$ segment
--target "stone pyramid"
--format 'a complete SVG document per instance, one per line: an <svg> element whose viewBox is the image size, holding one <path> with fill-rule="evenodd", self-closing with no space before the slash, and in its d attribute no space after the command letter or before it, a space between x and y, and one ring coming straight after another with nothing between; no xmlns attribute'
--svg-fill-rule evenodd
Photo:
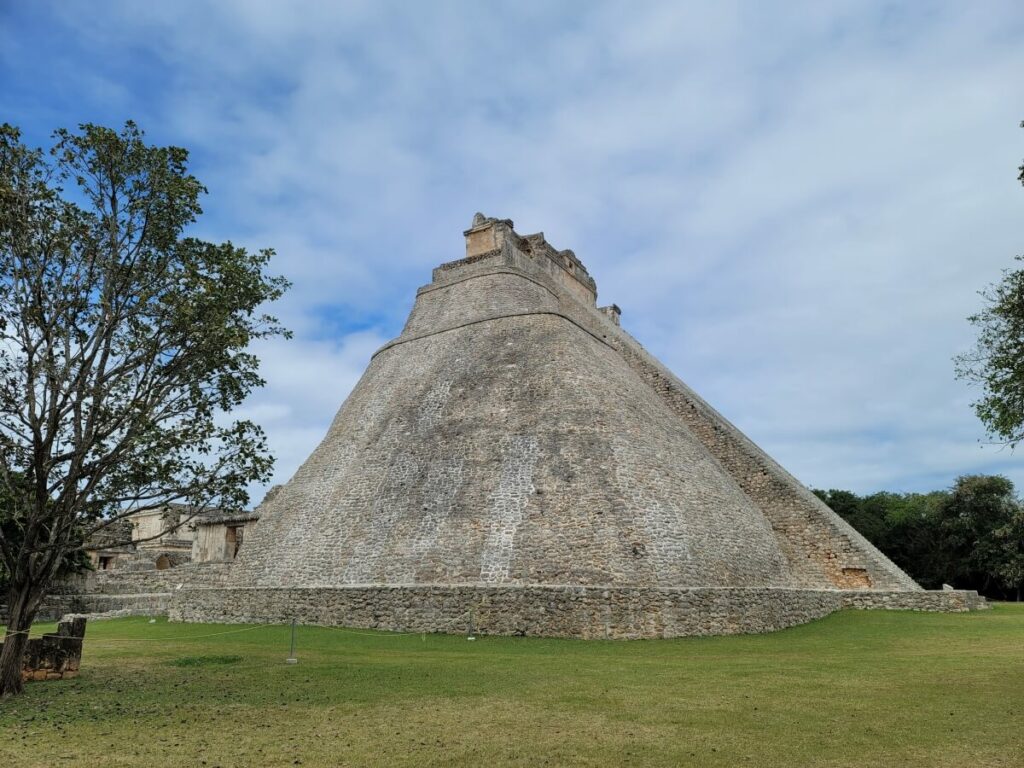
<svg viewBox="0 0 1024 768"><path fill-rule="evenodd" d="M402 334L376 352L364 375L341 408L323 441L290 481L265 503L224 588L186 590L176 598L175 616L192 620L301 621L424 631L474 631L591 637L641 637L768 630L806 621L846 605L962 609L974 604L966 593L927 593L623 331L617 306L596 307L596 284L571 250L556 251L541 234L519 236L511 222L477 215L466 235L466 257L435 268L432 283L421 288Z"/></svg>

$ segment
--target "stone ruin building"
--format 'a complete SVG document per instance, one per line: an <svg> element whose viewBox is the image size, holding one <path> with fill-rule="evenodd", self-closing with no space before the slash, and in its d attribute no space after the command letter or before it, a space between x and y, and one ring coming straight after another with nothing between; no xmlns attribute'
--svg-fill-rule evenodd
<svg viewBox="0 0 1024 768"><path fill-rule="evenodd" d="M291 480L262 505L260 520L220 585L188 585L170 594L171 618L193 621L320 623L399 630L623 638L766 631L805 622L844 607L966 610L985 605L974 592L926 592L620 328L617 306L597 307L595 282L572 251L554 249L541 234L520 236L510 221L477 215L466 233L466 256L435 268L432 283L421 288L402 334L378 350L320 444Z"/></svg>
<svg viewBox="0 0 1024 768"><path fill-rule="evenodd" d="M245 530L252 527L258 519L258 513L246 511L231 513L218 510L199 516L193 524L195 531L191 555L192 561L197 563L212 562L231 562L240 554Z"/></svg>
<svg viewBox="0 0 1024 768"><path fill-rule="evenodd" d="M241 551L245 533L259 520L259 510L233 512L212 508L197 513L187 505L169 504L162 507L127 515L91 536L82 547L90 562L91 570L64 578L52 587L38 614L39 619L55 620L66 614L155 615L166 614L171 593L187 585L219 584L223 581L232 562ZM0 602L0 623L6 615L6 606ZM266 496L270 499L277 489L271 489Z"/></svg>
<svg viewBox="0 0 1024 768"><path fill-rule="evenodd" d="M159 508L131 514L90 537L83 547L94 571L165 569L188 563L229 562L237 556L244 540L244 529L255 524L260 515L255 511L228 512L214 507L197 514L185 504L169 504Z"/></svg>

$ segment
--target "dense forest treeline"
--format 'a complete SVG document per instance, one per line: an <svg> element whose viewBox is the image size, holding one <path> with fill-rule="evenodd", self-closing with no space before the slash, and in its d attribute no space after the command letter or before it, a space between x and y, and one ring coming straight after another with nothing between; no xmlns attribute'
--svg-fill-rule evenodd
<svg viewBox="0 0 1024 768"><path fill-rule="evenodd" d="M881 492L863 496L844 490L813 490L820 498L926 589L939 589L944 583L959 588L976 590L990 598L1020 601L1024 596L1024 505L1017 497L1013 483L1003 476L972 475L960 477L951 489L926 493L901 493Z"/></svg>

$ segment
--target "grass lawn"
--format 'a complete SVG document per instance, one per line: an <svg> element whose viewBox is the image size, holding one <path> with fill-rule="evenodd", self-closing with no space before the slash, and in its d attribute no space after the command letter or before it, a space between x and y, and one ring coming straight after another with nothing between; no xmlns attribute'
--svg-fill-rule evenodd
<svg viewBox="0 0 1024 768"><path fill-rule="evenodd" d="M263 766L424 765L853 766L1024 766L1024 605L997 605L992 611L970 614L851 611L771 635L623 642L405 635L299 627L297 665L285 665L290 628L174 624L131 619L89 623L80 678L28 685L24 697L0 702L0 766Z"/></svg>

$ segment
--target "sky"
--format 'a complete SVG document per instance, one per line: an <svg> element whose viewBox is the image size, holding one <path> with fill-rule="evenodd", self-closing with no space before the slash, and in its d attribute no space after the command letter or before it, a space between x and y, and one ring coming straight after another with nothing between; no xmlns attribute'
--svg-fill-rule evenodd
<svg viewBox="0 0 1024 768"><path fill-rule="evenodd" d="M46 146L53 129L91 122L117 127L133 118L152 143L187 147L193 172L209 189L195 235L278 252L270 268L292 280L293 289L273 309L295 336L258 345L266 385L239 412L264 426L277 461L273 483L286 481L317 443L376 348L399 334L416 292L436 265L464 255L463 234L475 212L514 220L520 234L542 231L556 248L572 248L597 281L600 303L621 306L623 327L807 486L867 491L933 491L968 473L1005 473L1024 491L1024 455L990 444L970 405L979 392L955 378L952 357L970 348L975 334L965 318L982 306L978 293L1024 252L1024 190L1016 179L1024 145L1024 4L1017 2L509 2L265 2L254 0L95 3L0 0L0 119L19 126L28 144Z"/></svg>

